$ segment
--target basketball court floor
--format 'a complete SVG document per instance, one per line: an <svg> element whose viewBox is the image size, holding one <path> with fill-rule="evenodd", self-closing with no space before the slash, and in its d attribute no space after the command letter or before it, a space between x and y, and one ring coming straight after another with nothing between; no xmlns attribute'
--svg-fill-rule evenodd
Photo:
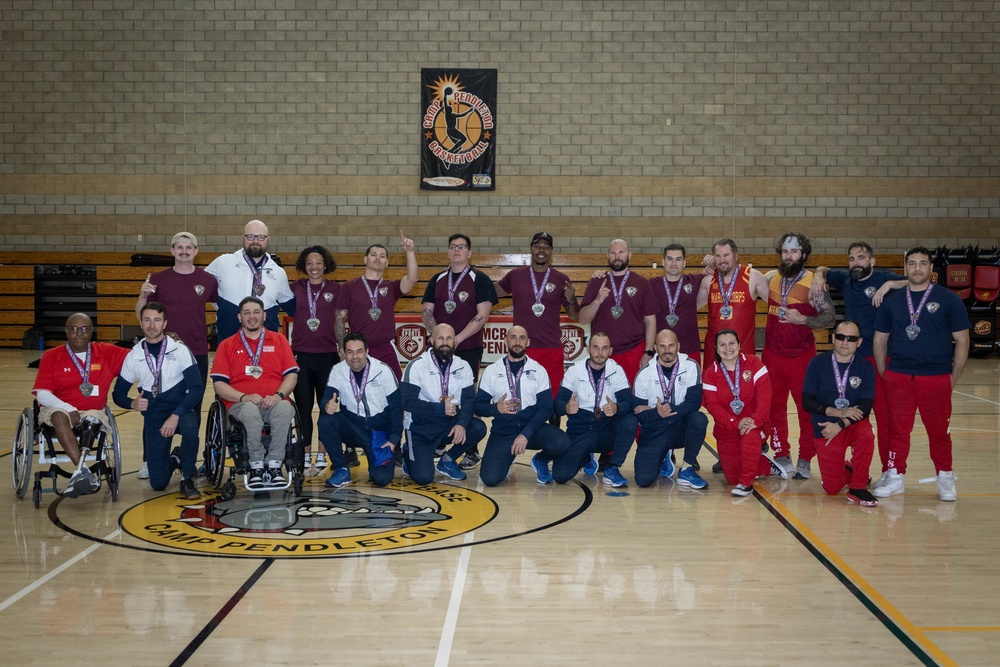
<svg viewBox="0 0 1000 667"><path fill-rule="evenodd" d="M155 493L135 475L141 461L141 416L117 411L125 473L117 503L106 491L69 501L44 493L39 510L3 483L6 510L0 513L0 631L4 664L261 665L527 665L598 664L801 665L997 665L1000 659L1000 370L995 358L970 361L956 392L952 424L959 502L939 502L935 485L917 482L933 475L920 422L915 430L906 493L867 510L823 493L818 479L762 482L753 496L736 500L712 469L713 451L704 449L699 462L710 487L699 493L662 480L650 489L610 489L591 475L562 486L540 486L523 456L506 485L484 489L473 472L466 482L418 486L400 477L385 490L368 485L364 466L353 469L354 484L335 492L322 487L322 477L306 485L301 497L277 492L255 499L243 489L228 503L205 486L201 502L185 502L174 491ZM0 350L4 392L0 398L0 474L10 476L13 431L34 377L21 351ZM631 459L622 470L631 479Z"/></svg>

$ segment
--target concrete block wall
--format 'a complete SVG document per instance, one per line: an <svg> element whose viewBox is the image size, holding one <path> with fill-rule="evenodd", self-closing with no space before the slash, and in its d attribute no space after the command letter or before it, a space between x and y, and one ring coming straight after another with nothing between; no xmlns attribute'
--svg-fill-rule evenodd
<svg viewBox="0 0 1000 667"><path fill-rule="evenodd" d="M839 252L854 238L867 238L884 254L916 244L1000 244L1000 47L1000 7L993 1L651 0L491 0L272 0L100 0L8 0L0 8L0 239L12 250L163 250L175 230L190 229L208 251L232 249L246 220L259 217L270 224L275 250L292 250L318 241L338 250L362 250L372 241L392 242L403 227L422 249L443 249L449 233L465 230L481 252L522 251L533 231L554 233L559 249L600 252L615 235L630 239L636 251L654 251L673 239L696 249L730 236L749 252L766 252L784 230L809 232L817 252ZM420 67L489 67L499 69L497 191L431 194L418 189Z"/></svg>

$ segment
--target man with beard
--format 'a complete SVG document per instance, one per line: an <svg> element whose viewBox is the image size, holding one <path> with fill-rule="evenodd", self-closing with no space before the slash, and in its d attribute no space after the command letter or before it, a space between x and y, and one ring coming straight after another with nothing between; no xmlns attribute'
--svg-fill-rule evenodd
<svg viewBox="0 0 1000 667"><path fill-rule="evenodd" d="M440 472L453 480L464 480L467 476L456 462L464 453L477 445L487 432L484 422L474 416L475 376L469 363L455 353L455 331L449 324L438 324L433 328L430 348L406 366L401 386L401 400L408 443L403 452L403 471L420 485L433 483L435 467L434 461L435 451L439 445L447 446L435 468Z"/></svg>
<svg viewBox="0 0 1000 667"><path fill-rule="evenodd" d="M113 395L114 401L120 408L139 411L143 416L143 436L148 464L150 485L156 492L166 488L174 470L180 466L183 475L178 490L188 501L202 497L193 481L195 475L199 441L199 420L194 410L201 402L205 388L194 356L186 345L165 335L168 320L166 308L158 302L147 302L140 311L144 339L135 345L125 360L115 385ZM170 447L174 434L182 436L179 450L171 451ZM129 391L134 382L138 384L138 396L130 399Z"/></svg>
<svg viewBox="0 0 1000 667"><path fill-rule="evenodd" d="M275 262L267 252L269 235L267 226L260 220L252 220L245 225L242 249L217 257L205 270L218 280L218 310L216 326L219 342L236 334L240 327L238 305L245 296L255 296L262 302L266 317L263 326L272 331L279 331L278 308L288 313L295 313L294 297L285 270Z"/></svg>
<svg viewBox="0 0 1000 667"><path fill-rule="evenodd" d="M321 401L322 410L318 422L319 439L326 444L330 459L332 472L325 485L329 487L338 488L352 481L342 445L362 448L367 456L369 476L374 484L383 487L392 481L395 469L393 453L401 441L402 427L401 395L397 379L388 365L370 356L365 335L359 332L352 332L345 336L343 347L344 360L332 368L326 391Z"/></svg>
<svg viewBox="0 0 1000 667"><path fill-rule="evenodd" d="M835 319L835 309L829 295L824 291L817 298L810 295L813 273L804 268L811 252L811 242L805 235L798 233L786 233L779 239L776 249L780 256L779 268L770 278L768 288L768 311L762 360L768 371L772 386L770 420L775 461L788 473L792 473L791 450L788 440L788 394L792 395L797 410L799 426L799 457L793 473L796 478L807 479L811 477L811 460L815 454L811 415L802 405L802 388L809 362L816 356L814 329L827 329L833 326Z"/></svg>
<svg viewBox="0 0 1000 667"><path fill-rule="evenodd" d="M818 298L829 285L840 291L843 295L846 319L856 322L860 328L861 342L857 352L874 366L873 340L876 316L884 297L889 290L903 288L908 282L892 271L874 269L876 262L872 247L864 241L856 241L848 247L848 270L819 267L815 270L810 298ZM878 425L878 447L884 476L889 467L888 454L892 438L886 391L880 375L875 373L875 396L873 409Z"/></svg>
<svg viewBox="0 0 1000 667"><path fill-rule="evenodd" d="M631 255L628 244L624 240L616 239L610 243L607 255L610 272L601 277L594 277L589 282L579 310L579 322L591 325L591 331L603 331L609 335L614 352L612 357L624 371L627 379L631 383L639 369L655 356L653 346L656 333L656 316L658 305L647 279L629 270Z"/></svg>
<svg viewBox="0 0 1000 667"><path fill-rule="evenodd" d="M592 475L599 470L593 453L610 451L609 465L617 469L624 463L635 437L638 420L632 412L631 389L623 370L611 357L613 350L610 339L604 332L591 333L588 349L589 357L574 364L566 373L555 401L556 414L567 416L567 434L571 443L569 454L555 462L552 469L553 478L558 483L569 482L582 467L585 474Z"/></svg>
<svg viewBox="0 0 1000 667"><path fill-rule="evenodd" d="M485 369L479 385L475 407L476 414L482 417L492 417L492 425L480 468L480 478L486 486L495 486L507 478L515 458L527 449L540 450L531 458L531 467L535 471L538 483L545 484L553 481L550 463L564 457L571 446L567 434L554 425L546 423L552 414L553 399L548 377L544 368L526 354L530 342L526 329L515 324L508 331L506 338L508 354Z"/></svg>
<svg viewBox="0 0 1000 667"><path fill-rule="evenodd" d="M715 271L714 276L701 281L697 305L708 304L708 322L705 340L705 349L714 348L717 333L724 329L731 329L737 332L743 354L756 357L756 300L768 301L768 287L766 278L757 270L739 263L739 253L735 241L723 238L714 244L710 265ZM710 363L712 356L706 352L706 364Z"/></svg>
<svg viewBox="0 0 1000 667"><path fill-rule="evenodd" d="M932 265L931 251L919 245L907 251L904 260L908 288L899 290L886 297L877 315L873 348L877 370L882 377L886 391L893 438L888 456L890 467L872 490L876 497L887 497L904 492L904 478L910 446L910 436L918 408L929 441L930 457L935 469L939 498L943 501L956 501L957 494L952 466L952 443L950 435L950 419L952 411L952 394L961 376L968 357L970 324L966 307L955 293L931 283Z"/></svg>
<svg viewBox="0 0 1000 667"><path fill-rule="evenodd" d="M109 426L104 410L111 384L117 376L128 353L127 349L106 343L90 342L94 329L91 318L83 313L75 313L67 318L65 328L68 342L64 345L47 350L41 358L36 379L31 391L39 405L39 423L52 426L61 447L76 467L63 492L64 496L73 498L98 490L99 484L81 454L81 449L91 449L101 430L108 431ZM72 429L82 425L79 443Z"/></svg>
<svg viewBox="0 0 1000 667"><path fill-rule="evenodd" d="M247 488L286 487L286 480L282 472L289 432L296 408L286 399L295 387L299 370L287 338L264 328L264 306L261 299L249 295L238 304L241 327L237 333L221 342L215 355L211 371L215 393L226 404L227 413L244 425L250 470L247 480ZM260 436L265 424L270 424L271 441L266 451Z"/></svg>
<svg viewBox="0 0 1000 667"><path fill-rule="evenodd" d="M386 281L383 277L388 264L388 251L382 244L373 244L365 251L363 275L344 283L339 290L336 307L336 335L339 349L343 351L346 331L349 324L351 332L364 334L368 342L368 355L388 365L398 381L403 375L393 343L396 333L395 306L399 298L409 294L418 279L418 266L413 242L400 229L400 242L406 256L407 274L401 279Z"/></svg>
<svg viewBox="0 0 1000 667"><path fill-rule="evenodd" d="M532 265L511 269L496 285L497 296L511 295L513 304L513 324L523 326L532 342L531 358L545 369L552 388L553 398L558 389L564 373L564 355L561 337L560 314L563 307L570 318L577 319L579 308L574 287L569 277L551 266L553 239L547 232L538 232L532 237L530 245Z"/></svg>
<svg viewBox="0 0 1000 667"><path fill-rule="evenodd" d="M701 367L680 350L676 333L670 330L661 330L656 337L656 359L638 372L633 388L634 408L641 430L638 438L634 463L636 484L641 487L650 486L659 476L670 479L675 471L672 449L684 447L683 461L689 465L677 473L677 485L695 489L704 489L709 485L698 474L694 467L707 431L708 419L700 410L702 399Z"/></svg>

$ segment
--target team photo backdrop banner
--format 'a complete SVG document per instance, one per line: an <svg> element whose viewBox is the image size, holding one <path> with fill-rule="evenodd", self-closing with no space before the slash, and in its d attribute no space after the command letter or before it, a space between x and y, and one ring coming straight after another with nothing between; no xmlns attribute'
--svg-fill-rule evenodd
<svg viewBox="0 0 1000 667"><path fill-rule="evenodd" d="M452 69L422 68L421 73L421 165L420 188L431 190L495 190L497 69Z"/></svg>

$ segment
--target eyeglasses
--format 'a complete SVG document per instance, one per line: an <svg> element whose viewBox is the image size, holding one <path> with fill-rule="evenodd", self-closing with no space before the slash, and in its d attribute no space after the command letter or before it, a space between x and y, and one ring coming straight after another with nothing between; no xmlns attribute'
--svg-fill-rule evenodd
<svg viewBox="0 0 1000 667"><path fill-rule="evenodd" d="M448 246L449 250L465 250L469 249L469 246L465 244L452 244Z"/></svg>
<svg viewBox="0 0 1000 667"><path fill-rule="evenodd" d="M68 333L75 334L79 333L88 334L92 331L92 327L88 326L67 326L66 329Z"/></svg>
<svg viewBox="0 0 1000 667"><path fill-rule="evenodd" d="M244 238L249 241L264 241L268 239L268 235L264 234L244 234Z"/></svg>
<svg viewBox="0 0 1000 667"><path fill-rule="evenodd" d="M861 336L844 334L839 333L835 333L833 336L835 340L840 341L844 341L852 343L855 343L861 340Z"/></svg>

